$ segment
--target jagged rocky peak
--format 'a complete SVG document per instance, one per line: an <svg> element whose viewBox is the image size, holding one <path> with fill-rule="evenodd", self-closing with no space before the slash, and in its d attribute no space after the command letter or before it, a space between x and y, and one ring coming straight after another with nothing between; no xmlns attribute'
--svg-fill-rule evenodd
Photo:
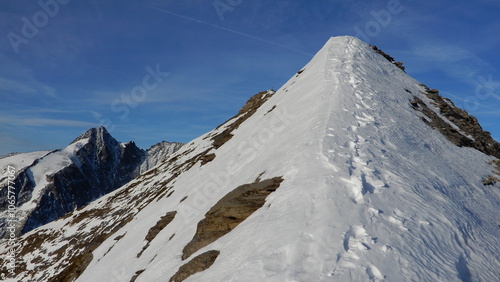
<svg viewBox="0 0 500 282"><path fill-rule="evenodd" d="M104 126L101 126L97 128L92 128L87 131L71 142L70 144L72 144L78 141L85 139L89 139L89 143L94 145L98 147L118 147L120 144L107 130ZM135 146L135 142L133 145Z"/></svg>
<svg viewBox="0 0 500 282"><path fill-rule="evenodd" d="M84 147L87 149L81 152L84 154L92 154L98 156L100 160L109 162L112 159L125 163L129 162L134 163L146 161L147 157L146 151L137 146L133 140L125 143L121 143L114 138L107 130L104 126L90 129L71 142L71 145L81 140L88 139L88 143ZM134 177L138 175L138 173L134 173ZM95 146L97 150L91 149Z"/></svg>
<svg viewBox="0 0 500 282"><path fill-rule="evenodd" d="M16 234L23 234L35 228L51 221L87 204L96 199L116 189L137 176L137 169L145 159L145 151L131 143L127 146L121 146L119 142L111 136L104 127L90 129L72 142L65 148L53 151L39 156L31 164L21 169L15 180L17 197L17 215L19 222L16 227ZM5 230L8 208L4 203L0 203L2 207L0 221L0 236L6 236Z"/></svg>
<svg viewBox="0 0 500 282"><path fill-rule="evenodd" d="M80 140L85 139L97 140L99 139L104 140L102 139L114 138L112 137L104 126L101 126L97 128L91 128L81 135L69 143L72 144Z"/></svg>
<svg viewBox="0 0 500 282"><path fill-rule="evenodd" d="M129 168L132 166L134 167L143 162L146 156L145 151L137 147L134 142L128 142L126 147L119 142L109 133L105 127L101 126L99 127L90 129L72 142L71 145L80 140L88 139L88 141L77 154L80 159L85 162L85 159L92 162L92 159L99 160L101 165L110 166L119 166L123 168Z"/></svg>

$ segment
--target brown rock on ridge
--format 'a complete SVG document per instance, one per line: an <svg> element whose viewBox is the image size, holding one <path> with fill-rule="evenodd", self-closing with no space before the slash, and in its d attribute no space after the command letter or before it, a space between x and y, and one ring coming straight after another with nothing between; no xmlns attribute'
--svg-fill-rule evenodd
<svg viewBox="0 0 500 282"><path fill-rule="evenodd" d="M236 116L232 117L228 122L231 120L237 119L232 123L222 132L212 137L213 143L213 147L217 149L227 142L233 136L231 132L236 129L246 120L254 114L260 106L266 102L274 93L274 91L263 91L256 94L249 99Z"/></svg>
<svg viewBox="0 0 500 282"><path fill-rule="evenodd" d="M149 247L151 241L174 219L177 212L175 211L170 211L172 212L168 212L163 216L160 219L155 225L149 229L148 233L144 239L148 242L147 243L143 248L140 253L137 254L137 257L140 257L145 250Z"/></svg>
<svg viewBox="0 0 500 282"><path fill-rule="evenodd" d="M476 118L470 115L464 110L457 107L449 100L439 95L439 91L435 89L430 89L424 85L420 85L427 91L423 93L431 100L431 104L437 108L441 115L445 117L447 121L443 120L420 99L416 97L411 103L414 109L419 110L432 121L424 121L432 127L439 131L453 143L458 146L472 147L488 155L500 158L500 144L494 140L489 132L483 130Z"/></svg>
<svg viewBox="0 0 500 282"><path fill-rule="evenodd" d="M254 183L242 185L238 187L219 200L205 215L205 218L198 223L197 230L192 240L184 247L182 258L184 260L200 249L210 244L231 231L254 212L264 205L266 197L277 189L283 180L280 176L275 178L259 181L259 179Z"/></svg>
<svg viewBox="0 0 500 282"><path fill-rule="evenodd" d="M216 250L211 250L197 256L187 263L180 267L178 271L170 278L169 282L179 282L183 281L193 274L203 271L207 269L214 263L220 252Z"/></svg>
<svg viewBox="0 0 500 282"><path fill-rule="evenodd" d="M473 116L469 115L466 111L455 106L452 101L439 95L438 89L432 89L422 84L419 85L424 88L425 92L420 92L430 99L431 104L437 108L439 112L447 120L444 120L428 107L426 103L414 95L414 100L410 102L413 108L423 113L429 119L422 119L430 126L439 131L449 140L454 144L461 147L472 147L488 155L500 158L500 144L492 138L490 133L482 129L477 119ZM375 46L369 45L373 50L404 71L403 62L396 62L394 58L384 52Z"/></svg>
<svg viewBox="0 0 500 282"><path fill-rule="evenodd" d="M494 160L489 164L493 166L495 170L492 175L483 180L483 184L486 185L495 185L496 183L500 183L500 160Z"/></svg>
<svg viewBox="0 0 500 282"><path fill-rule="evenodd" d="M210 162L215 159L216 156L215 153L210 153L212 154L207 154L202 157L201 160L201 165L204 165Z"/></svg>
<svg viewBox="0 0 500 282"><path fill-rule="evenodd" d="M374 51L381 55L385 58L390 62L402 70L405 71L405 67L404 67L402 62L396 62L395 59L384 52L377 47L373 45L369 45Z"/></svg>

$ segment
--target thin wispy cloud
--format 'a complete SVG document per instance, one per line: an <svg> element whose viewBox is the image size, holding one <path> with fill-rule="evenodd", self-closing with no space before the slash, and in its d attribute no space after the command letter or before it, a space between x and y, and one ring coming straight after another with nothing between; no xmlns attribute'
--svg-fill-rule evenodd
<svg viewBox="0 0 500 282"><path fill-rule="evenodd" d="M484 111L481 112L481 113L489 115L500 115L500 110L491 106L489 106L483 103L477 102L479 101L474 101L470 99L463 98L459 96L448 93L445 93L446 96L449 96L458 101L464 102L468 104L476 106L479 108L490 110L486 112Z"/></svg>
<svg viewBox="0 0 500 282"><path fill-rule="evenodd" d="M87 128L96 127L97 123L88 122L84 121L72 120L57 119L35 118L26 118L24 119L12 119L8 120L9 125L14 126L40 127L48 126L69 127L74 127Z"/></svg>
<svg viewBox="0 0 500 282"><path fill-rule="evenodd" d="M426 63L429 68L434 68L438 69L452 78L460 81L467 82L472 85L476 85L478 77L486 72L490 69L492 69L491 65L469 50L447 44L434 43L434 44L425 43L413 46L411 53L415 60Z"/></svg>
<svg viewBox="0 0 500 282"><path fill-rule="evenodd" d="M249 38L258 41L285 49L301 54L311 57L315 54L308 53L301 50L296 49L289 46L285 45L275 42L253 35L232 29L218 25L214 24L208 22L183 15L164 9L146 5L140 5L146 8L155 10L164 13L171 15L187 20L211 27L217 29L241 36Z"/></svg>
<svg viewBox="0 0 500 282"><path fill-rule="evenodd" d="M18 114L63 114L68 115L83 114L87 114L92 116L97 120L101 118L102 114L96 111L91 110L71 109L66 109L48 108L32 107L28 107L25 109L20 110L19 109Z"/></svg>
<svg viewBox="0 0 500 282"><path fill-rule="evenodd" d="M22 95L27 95L31 96L37 94L37 90L24 83L10 79L2 78L0 76L0 92L4 93L8 93Z"/></svg>

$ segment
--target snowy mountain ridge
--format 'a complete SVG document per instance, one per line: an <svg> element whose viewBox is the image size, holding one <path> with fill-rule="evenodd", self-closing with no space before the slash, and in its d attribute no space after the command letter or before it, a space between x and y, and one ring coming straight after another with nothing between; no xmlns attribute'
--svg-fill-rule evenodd
<svg viewBox="0 0 500 282"><path fill-rule="evenodd" d="M164 162L116 190L60 219L31 231L19 238L18 261L11 281L494 281L500 277L497 210L500 203L499 184L483 185L483 181L495 171L491 164L498 159L477 149L470 143L457 145L452 141L455 131L448 138L435 127L438 118L447 118L426 94L429 90L363 42L353 37L336 37L330 39L311 61L276 92L263 92L252 97L239 113L221 126L183 146ZM10 250L5 242L0 245L0 253L4 255Z"/></svg>

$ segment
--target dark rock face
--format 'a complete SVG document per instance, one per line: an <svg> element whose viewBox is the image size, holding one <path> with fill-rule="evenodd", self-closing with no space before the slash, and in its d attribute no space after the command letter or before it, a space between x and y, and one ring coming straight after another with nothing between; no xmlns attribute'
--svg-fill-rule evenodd
<svg viewBox="0 0 500 282"><path fill-rule="evenodd" d="M75 152L72 158L73 163L51 175L46 176L49 183L38 201L37 207L25 219L24 224L20 224L18 233L23 234L35 228L51 221L87 204L96 199L118 188L136 177L137 169L145 159L145 151L139 148L132 142L122 145L109 134L104 127L91 129L76 139L72 143L89 137L89 142ZM18 198L17 207L31 200L35 185L30 168L39 163L36 161L25 169L15 178L15 186L20 188L16 192ZM0 224L0 237L5 237L5 218ZM0 210L5 211L7 207L7 201L0 201Z"/></svg>
<svg viewBox="0 0 500 282"><path fill-rule="evenodd" d="M402 70L405 71L405 67L404 67L402 62L396 62L394 58L384 52L377 47L372 45L369 46L376 52L381 55L385 58L390 62Z"/></svg>
<svg viewBox="0 0 500 282"><path fill-rule="evenodd" d="M415 96L413 101L410 102L413 108L423 113L430 120L423 120L429 125L439 131L453 143L458 146L463 147L471 147L488 155L500 158L500 144L494 140L489 132L483 130L476 118L470 115L464 110L457 107L449 100L439 95L439 91L435 89L430 89L424 85L420 85L426 90L422 92L429 99L431 104L439 110L439 112L447 121L443 120L420 99Z"/></svg>

